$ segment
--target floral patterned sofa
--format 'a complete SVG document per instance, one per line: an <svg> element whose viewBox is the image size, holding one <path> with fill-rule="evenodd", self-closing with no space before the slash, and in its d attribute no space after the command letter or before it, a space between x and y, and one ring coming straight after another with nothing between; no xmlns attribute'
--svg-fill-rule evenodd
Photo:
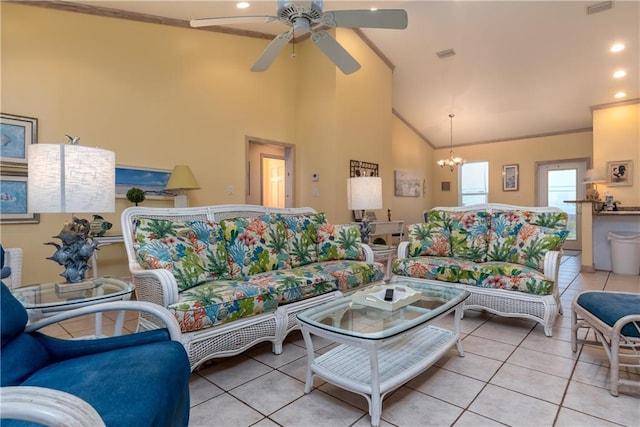
<svg viewBox="0 0 640 427"><path fill-rule="evenodd" d="M383 265L373 261L373 254L369 246L362 244L357 226L328 224L325 215L310 208L275 209L252 205L221 205L189 208L158 208L132 207L125 210L121 216L123 236L137 299L154 302L167 308L178 319L183 335L183 341L193 369L209 359L237 354L262 341L272 341L274 353L280 354L285 336L297 326L295 313L366 285L380 282L384 276ZM156 328L153 318L141 318L140 329Z"/></svg>
<svg viewBox="0 0 640 427"><path fill-rule="evenodd" d="M560 209L549 207L523 207L495 204L485 204L462 207L437 207L425 213L425 223L413 224L408 227L408 241L401 243L398 249L398 257L393 264L393 275L423 281L453 283L465 287L472 294L465 302L465 309L484 309L500 315L533 319L542 324L546 335L551 337L553 322L558 312L562 313L557 283L562 246L568 234L566 228L568 215Z"/></svg>

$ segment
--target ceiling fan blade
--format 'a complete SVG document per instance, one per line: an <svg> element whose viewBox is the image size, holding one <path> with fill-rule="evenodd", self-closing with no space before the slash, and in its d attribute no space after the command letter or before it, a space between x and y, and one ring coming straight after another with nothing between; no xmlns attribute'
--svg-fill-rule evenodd
<svg viewBox="0 0 640 427"><path fill-rule="evenodd" d="M324 30L313 31L311 38L312 42L317 45L328 58L345 74L350 74L360 69L361 67L359 63L332 37Z"/></svg>
<svg viewBox="0 0 640 427"><path fill-rule="evenodd" d="M386 9L382 10L347 10L327 11L322 16L322 23L330 27L363 28L405 29L408 24L408 19L406 11L401 9Z"/></svg>
<svg viewBox="0 0 640 427"><path fill-rule="evenodd" d="M259 59L254 64L251 69L252 72L259 72L266 71L276 58L280 52L293 38L293 32L291 29L290 31L277 35L263 52Z"/></svg>
<svg viewBox="0 0 640 427"><path fill-rule="evenodd" d="M261 23L268 23L279 19L275 16L257 15L255 16L245 16L223 17L208 18L192 19L190 22L190 26L194 28L213 26L217 26L238 24Z"/></svg>

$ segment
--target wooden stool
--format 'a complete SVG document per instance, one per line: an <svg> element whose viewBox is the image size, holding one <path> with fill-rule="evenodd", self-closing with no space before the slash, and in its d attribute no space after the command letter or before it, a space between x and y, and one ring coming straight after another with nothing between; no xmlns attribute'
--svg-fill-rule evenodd
<svg viewBox="0 0 640 427"><path fill-rule="evenodd" d="M619 371L620 367L630 367L640 369L640 294L632 293L595 291L588 291L577 296L572 303L572 350L576 353L578 343L596 344L600 343L604 347L610 362L610 394L618 397L619 384L640 388L640 381L620 379ZM579 328L586 328L585 338L578 340L578 332ZM598 341L588 339L588 329L592 329Z"/></svg>

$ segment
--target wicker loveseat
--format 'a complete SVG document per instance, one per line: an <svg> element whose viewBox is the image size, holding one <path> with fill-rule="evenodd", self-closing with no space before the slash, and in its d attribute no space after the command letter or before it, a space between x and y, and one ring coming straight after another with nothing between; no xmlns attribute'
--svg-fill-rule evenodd
<svg viewBox="0 0 640 427"><path fill-rule="evenodd" d="M361 243L359 229L352 225L334 225L327 223L325 215L310 208L276 209L253 205L219 205L189 208L158 208L132 207L125 210L121 217L124 240L137 299L160 304L172 312L180 324L184 343L193 370L208 359L238 354L259 342L272 341L274 354L282 353L282 343L289 332L297 328L295 313L366 285L380 282L384 275L383 264L373 262L373 253L367 245ZM141 329L156 328L153 318L141 318Z"/></svg>
<svg viewBox="0 0 640 427"><path fill-rule="evenodd" d="M524 207L496 204L484 204L462 207L437 207L425 213L425 223L413 224L408 227L408 241L401 243L398 248L398 259L393 262L393 275L413 280L455 284L468 290L472 294L465 302L465 309L484 309L503 316L528 318L543 324L545 335L551 336L553 323L558 312L562 313L558 289L558 275L561 256L561 248L568 233L566 227L568 215L560 209L549 207Z"/></svg>

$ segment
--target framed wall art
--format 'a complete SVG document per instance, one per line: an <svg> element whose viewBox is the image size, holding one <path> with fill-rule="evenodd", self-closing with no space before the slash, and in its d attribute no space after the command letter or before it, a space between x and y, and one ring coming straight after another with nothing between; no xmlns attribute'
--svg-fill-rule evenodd
<svg viewBox="0 0 640 427"><path fill-rule="evenodd" d="M632 180L633 176L633 160L625 160L623 161L613 161L607 162L607 167L606 171L607 175L607 186L632 186L633 184Z"/></svg>
<svg viewBox="0 0 640 427"><path fill-rule="evenodd" d="M7 175L3 173L0 177L0 224L25 223L39 223L39 214L35 213L29 213L27 210L27 177L26 173L11 175Z"/></svg>
<svg viewBox="0 0 640 427"><path fill-rule="evenodd" d="M361 161L354 160L350 160L350 177L379 177L379 166L378 164Z"/></svg>
<svg viewBox="0 0 640 427"><path fill-rule="evenodd" d="M116 198L125 198L127 191L134 187L139 188L144 191L147 198L170 198L174 196L165 190L168 181L171 175L172 170L146 168L131 166L116 166L115 174L116 188Z"/></svg>
<svg viewBox="0 0 640 427"><path fill-rule="evenodd" d="M25 117L2 113L0 113L0 136L1 140L0 149L0 161L2 164L27 166L28 160L27 146L37 143L37 118Z"/></svg>
<svg viewBox="0 0 640 427"><path fill-rule="evenodd" d="M394 171L394 195L401 197L419 197L421 190L420 177L408 172L398 171Z"/></svg>
<svg viewBox="0 0 640 427"><path fill-rule="evenodd" d="M518 164L513 164L511 165L503 165L503 170L502 174L503 182L503 191L518 191L519 187Z"/></svg>

